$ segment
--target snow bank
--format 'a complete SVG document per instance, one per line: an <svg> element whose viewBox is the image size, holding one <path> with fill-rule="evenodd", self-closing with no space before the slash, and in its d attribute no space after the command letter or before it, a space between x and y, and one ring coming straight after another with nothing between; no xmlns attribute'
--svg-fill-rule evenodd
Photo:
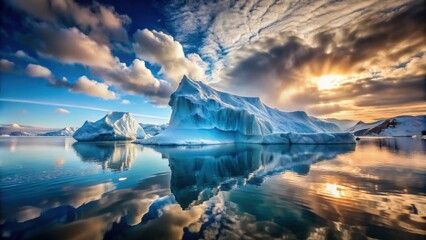
<svg viewBox="0 0 426 240"><path fill-rule="evenodd" d="M171 96L169 104L172 108L172 114L168 128L158 135L148 139L138 141L136 143L162 145L183 145L206 144L216 144L238 142L263 143L284 143L317 144L354 143L353 135L349 133L335 134L331 132L339 132L339 127L335 124L312 117L301 111L293 112L284 112L268 107L257 98L243 97L217 91L201 82L192 81L185 76L182 80L178 88Z"/></svg>
<svg viewBox="0 0 426 240"><path fill-rule="evenodd" d="M103 141L126 140L131 140L144 138L146 135L143 129L135 119L129 113L123 112L111 112L105 116L101 119L95 122L86 121L81 128L76 131L73 136L76 140L81 141Z"/></svg>

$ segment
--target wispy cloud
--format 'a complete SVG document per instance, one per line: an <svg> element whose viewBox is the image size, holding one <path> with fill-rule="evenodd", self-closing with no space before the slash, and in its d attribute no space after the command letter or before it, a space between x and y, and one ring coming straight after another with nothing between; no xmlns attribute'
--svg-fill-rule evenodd
<svg viewBox="0 0 426 240"><path fill-rule="evenodd" d="M59 108L54 111L61 114L70 114L70 111L66 109L62 108Z"/></svg>
<svg viewBox="0 0 426 240"><path fill-rule="evenodd" d="M72 108L76 108L90 110L105 112L119 111L120 110L115 110L100 108L88 106L78 105L69 104L57 103L41 101L28 100L18 99L4 98L0 98L0 101L4 102L21 103L32 104L50 106L65 107ZM169 118L151 115L140 114L138 113L131 113L132 115L142 117L160 119L168 120Z"/></svg>
<svg viewBox="0 0 426 240"><path fill-rule="evenodd" d="M126 105L130 104L130 101L126 99L123 99L121 102L121 104Z"/></svg>

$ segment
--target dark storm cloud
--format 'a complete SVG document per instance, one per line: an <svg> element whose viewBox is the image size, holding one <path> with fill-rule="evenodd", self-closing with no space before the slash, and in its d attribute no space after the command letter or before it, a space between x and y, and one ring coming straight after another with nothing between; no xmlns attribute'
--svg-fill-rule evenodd
<svg viewBox="0 0 426 240"><path fill-rule="evenodd" d="M422 61L423 53L426 49L426 14L424 1L414 1L400 8L376 14L343 29L324 31L316 34L310 42L304 40L288 33L281 33L277 37L261 40L248 48L243 48L235 60L238 64L228 74L228 85L244 87L258 86L268 90L267 95L272 95L276 98L289 87L305 88L302 94L294 98L299 102L308 104L360 97L360 100L355 100L359 106L364 106L396 104L424 101L425 97L424 79L426 71L426 66L423 61L415 66L405 66L409 75L398 73L398 77L391 79L392 74L375 78L360 80L355 80L341 86L331 94L325 94L317 89L307 89L306 83L309 77L333 74L371 74L372 69L390 71L390 66L418 57ZM415 67L417 72L413 75L409 67Z"/></svg>

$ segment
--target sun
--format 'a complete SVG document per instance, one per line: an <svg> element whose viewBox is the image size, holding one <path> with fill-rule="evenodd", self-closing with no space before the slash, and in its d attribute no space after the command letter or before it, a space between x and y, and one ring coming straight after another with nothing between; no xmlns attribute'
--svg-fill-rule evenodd
<svg viewBox="0 0 426 240"><path fill-rule="evenodd" d="M342 75L323 75L313 80L314 84L316 84L319 90L323 90L332 89L337 87L347 79L347 77Z"/></svg>

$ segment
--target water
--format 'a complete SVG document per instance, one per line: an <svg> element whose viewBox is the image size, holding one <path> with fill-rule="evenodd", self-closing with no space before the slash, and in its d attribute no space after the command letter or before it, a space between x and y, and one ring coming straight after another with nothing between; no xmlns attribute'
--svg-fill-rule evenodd
<svg viewBox="0 0 426 240"><path fill-rule="evenodd" d="M72 138L54 137L0 138L0 230L3 239L174 239L314 239L424 239L426 231L426 141L408 138L382 139L363 139L355 145L320 146L286 145L230 145L195 147L146 147L125 142L76 143Z"/></svg>

